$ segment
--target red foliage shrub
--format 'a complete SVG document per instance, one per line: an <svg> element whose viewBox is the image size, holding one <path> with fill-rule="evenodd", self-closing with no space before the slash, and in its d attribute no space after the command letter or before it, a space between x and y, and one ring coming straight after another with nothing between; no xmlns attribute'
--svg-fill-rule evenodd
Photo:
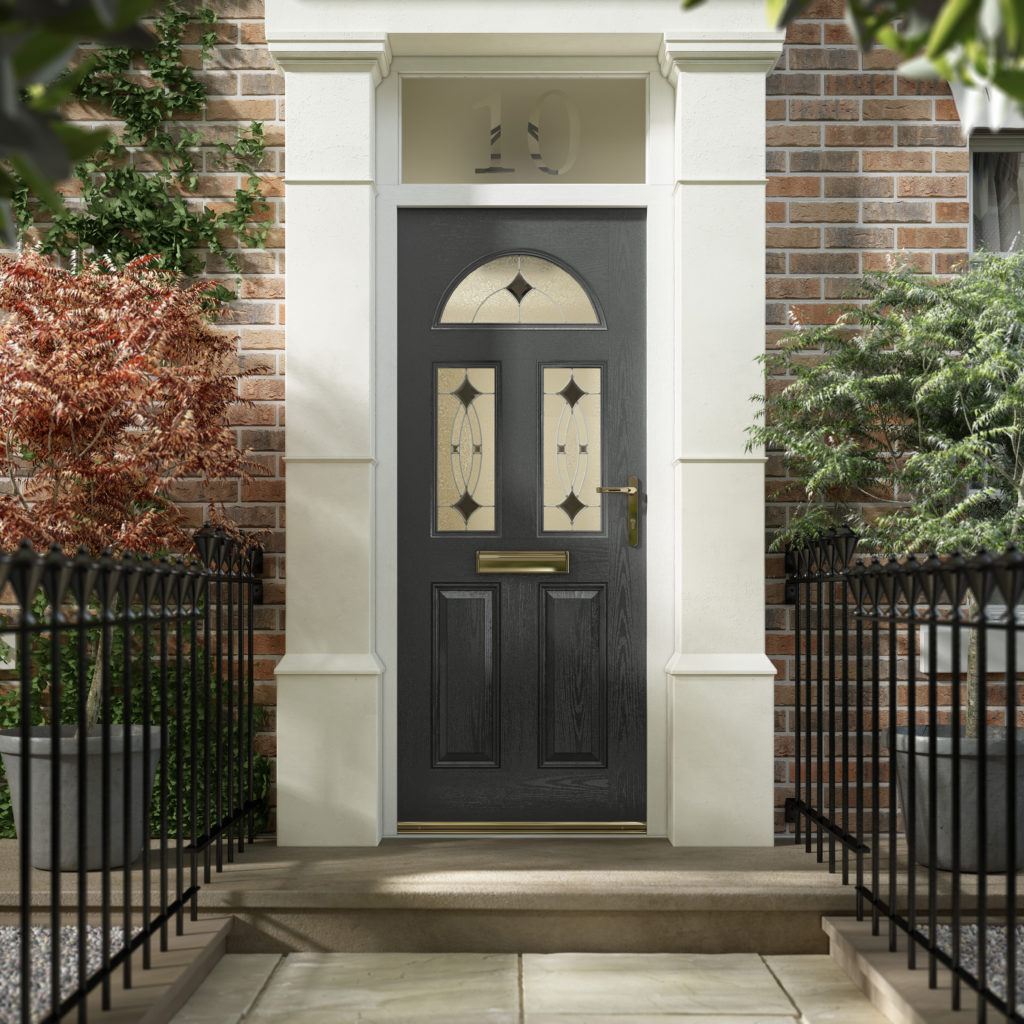
<svg viewBox="0 0 1024 1024"><path fill-rule="evenodd" d="M67 550L83 544L94 554L106 547L135 552L186 551L191 547L179 506L166 494L169 483L185 478L249 480L264 469L245 459L227 422L227 409L240 401L235 341L211 329L207 282L181 287L172 275L147 268L151 258L135 259L121 270L108 272L93 262L76 272L61 270L31 251L18 257L0 256L0 476L0 548L11 549L25 536L37 546L57 542Z"/></svg>

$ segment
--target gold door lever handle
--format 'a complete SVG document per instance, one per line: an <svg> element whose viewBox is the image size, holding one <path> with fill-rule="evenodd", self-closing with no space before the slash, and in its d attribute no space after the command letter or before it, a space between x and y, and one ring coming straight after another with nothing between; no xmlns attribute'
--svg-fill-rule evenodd
<svg viewBox="0 0 1024 1024"><path fill-rule="evenodd" d="M627 486L598 486L597 493L622 494L627 495L628 499L627 510L627 524L628 542L631 547L639 547L639 481L637 477L631 475Z"/></svg>

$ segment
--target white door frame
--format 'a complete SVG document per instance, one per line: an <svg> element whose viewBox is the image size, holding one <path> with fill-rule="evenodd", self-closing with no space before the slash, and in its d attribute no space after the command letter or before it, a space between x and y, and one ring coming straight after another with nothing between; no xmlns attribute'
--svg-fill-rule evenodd
<svg viewBox="0 0 1024 1024"><path fill-rule="evenodd" d="M770 845L773 833L773 669L763 649L763 456L745 449L750 396L761 384L754 358L763 348L764 254L764 77L782 48L779 34L751 28L661 39L659 55L543 58L552 38L538 35L535 54L510 57L415 56L439 45L437 36L405 37L415 54L393 58L388 34L275 30L272 7L295 10L294 0L269 0L267 39L286 76L288 103L288 618L287 653L278 668L278 796L280 845L372 844L396 832L396 460L395 411L397 210L403 206L517 206L642 207L648 210L648 520L648 819L650 832L687 845ZM649 75L648 183L644 185L403 185L399 183L399 79L401 74ZM496 36L472 38L488 54ZM532 37L519 34L517 52L529 51ZM594 37L582 37L581 53L594 53ZM562 35L561 52L576 38Z"/></svg>
<svg viewBox="0 0 1024 1024"><path fill-rule="evenodd" d="M642 477L649 504L643 528L647 559L648 640L647 645L647 834L663 836L667 830L666 665L674 651L672 624L657 596L671 592L674 542L670 513L674 479L671 454L673 415L672 375L662 371L672 364L672 304L672 261L664 256L672 250L672 129L675 95L653 60L622 58L614 61L510 59L495 61L396 58L377 95L377 381L396 380L397 353L397 210L404 207L530 207L643 208L647 210L647 463ZM403 74L472 75L607 77L614 75L645 76L648 82L647 185L399 185L400 82ZM394 388L377 388L377 491L377 651L385 667L383 681L383 834L397 835L397 704L395 612L397 605L396 526L397 506L397 409Z"/></svg>

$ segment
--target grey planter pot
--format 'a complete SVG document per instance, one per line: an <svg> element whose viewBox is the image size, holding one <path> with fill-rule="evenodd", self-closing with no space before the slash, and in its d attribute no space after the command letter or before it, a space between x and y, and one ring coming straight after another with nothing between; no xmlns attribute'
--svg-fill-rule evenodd
<svg viewBox="0 0 1024 1024"><path fill-rule="evenodd" d="M30 862L35 869L51 870L51 772L54 759L51 727L43 726L30 729L31 773ZM61 871L78 870L79 739L75 737L76 726L62 726L59 744L60 770L59 843L59 867ZM151 725L149 765L143 766L143 726L130 727L130 800L135 809L130 818L129 864L139 856L148 827L150 798L161 753L161 729ZM103 780L102 727L86 738L86 794L85 869L93 871L102 867L102 814L101 789ZM124 833L123 806L125 787L123 726L110 726L111 765L109 779L110 830L106 840L110 867L124 865ZM0 752L10 787L16 828L21 835L21 797L23 754L20 730L0 730ZM145 791L145 812L141 807Z"/></svg>
<svg viewBox="0 0 1024 1024"><path fill-rule="evenodd" d="M989 727L986 734L986 803L985 872L1002 872L1007 870L1007 742L1005 728ZM968 872L978 872L980 864L978 825L979 760L977 739L966 739L961 729L960 753L960 868ZM953 836L952 803L953 781L952 730L950 726L938 726L936 768L937 790L935 867L951 871L953 867ZM931 862L928 795L929 789L929 728L918 725L915 737L915 861L929 867ZM1024 736L1018 731L1015 768L1017 803L1016 826L1016 870L1024 870ZM894 755L900 802L906 815L910 750L908 727L898 727Z"/></svg>

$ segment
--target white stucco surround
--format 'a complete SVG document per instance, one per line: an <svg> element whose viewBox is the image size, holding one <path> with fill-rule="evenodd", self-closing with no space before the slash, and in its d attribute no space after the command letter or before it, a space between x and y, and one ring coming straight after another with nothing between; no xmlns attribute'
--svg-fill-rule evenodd
<svg viewBox="0 0 1024 1024"><path fill-rule="evenodd" d="M266 0L268 45L286 76L287 119L288 389L287 476L287 652L278 668L278 841L280 845L372 845L396 830L396 413L396 211L403 206L636 206L648 209L648 460L641 472L648 496L648 829L678 845L768 845L773 836L774 670L764 653L763 456L745 451L751 396L763 386L755 357L763 349L765 77L781 53L782 35L765 28L763 0L713 0L689 13L670 0ZM399 179L399 81L401 74L649 75L648 182L642 185L403 185Z"/></svg>

